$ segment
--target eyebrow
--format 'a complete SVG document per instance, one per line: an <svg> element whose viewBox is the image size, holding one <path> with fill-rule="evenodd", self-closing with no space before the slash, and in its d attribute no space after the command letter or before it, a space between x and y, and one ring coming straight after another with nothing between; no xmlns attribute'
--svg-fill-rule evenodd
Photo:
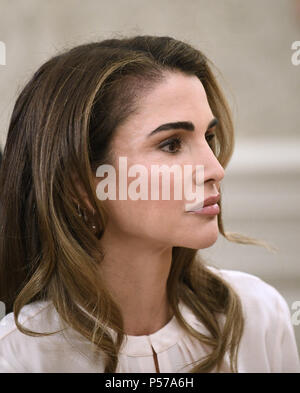
<svg viewBox="0 0 300 393"><path fill-rule="evenodd" d="M188 131L192 131L192 133L195 129L195 127L193 123L188 121L181 121L177 122L174 122L163 124L158 127L149 133L148 136L149 137L157 133L162 131L166 131L174 129L182 129ZM218 124L218 120L217 118L213 118L210 122L207 127L207 131Z"/></svg>

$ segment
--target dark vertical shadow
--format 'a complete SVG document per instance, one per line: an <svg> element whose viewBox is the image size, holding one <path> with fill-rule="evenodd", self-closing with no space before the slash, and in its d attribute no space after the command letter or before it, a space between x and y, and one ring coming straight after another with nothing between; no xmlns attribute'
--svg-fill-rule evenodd
<svg viewBox="0 0 300 393"><path fill-rule="evenodd" d="M153 354L154 361L157 374L158 373L160 373L158 359L157 360L157 355L153 347L151 346Z"/></svg>

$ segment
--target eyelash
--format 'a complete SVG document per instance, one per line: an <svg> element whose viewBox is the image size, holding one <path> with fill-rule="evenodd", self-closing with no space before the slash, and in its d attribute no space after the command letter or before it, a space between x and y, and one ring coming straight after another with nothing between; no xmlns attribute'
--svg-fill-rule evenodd
<svg viewBox="0 0 300 393"><path fill-rule="evenodd" d="M177 136L172 138L171 138L162 143L159 147L161 149L164 147L172 145L173 143L177 143L181 144L182 142L182 137ZM214 133L209 133L206 138L208 138L208 143L209 143L214 139L215 135ZM170 154L175 154L179 153L180 150L176 151L175 152L162 150L163 151Z"/></svg>

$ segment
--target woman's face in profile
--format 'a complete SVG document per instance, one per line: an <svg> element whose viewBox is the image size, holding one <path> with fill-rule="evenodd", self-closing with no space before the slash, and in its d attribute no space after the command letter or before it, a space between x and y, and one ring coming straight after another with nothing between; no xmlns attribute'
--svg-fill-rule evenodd
<svg viewBox="0 0 300 393"><path fill-rule="evenodd" d="M101 201L108 211L109 219L106 230L118 238L130 237L139 242L152 244L156 247L169 247L178 246L197 249L209 247L218 239L218 228L217 215L200 215L186 212L186 204L194 202L186 199L183 191L181 200L175 200L174 195L174 179L172 171L170 177L170 200L162 200L162 183L159 184L159 200L151 199L151 166L155 164L160 166L165 165L169 167L175 164L179 165L183 171L184 165L192 165L193 171L193 191L195 191L196 181L195 171L196 165L204 165L204 177L202 181L205 199L218 193L219 183L224 178L224 170L213 153L209 144L209 135L215 131L212 127L208 128L214 116L208 103L204 87L198 78L177 72L166 73L166 79L155 86L151 92L141 96L138 111L117 129L112 142L112 147L115 157L114 165L116 172L116 200L108 200ZM133 165L139 164L143 166L148 176L148 193L147 200L133 200L127 195L127 200L119 200L119 157L126 157L128 170ZM186 122L193 123L194 131L182 129L173 129L160 131L149 135L152 131L165 123ZM127 177L128 189L131 182L138 178L138 173L135 177ZM100 178L96 178L97 185Z"/></svg>

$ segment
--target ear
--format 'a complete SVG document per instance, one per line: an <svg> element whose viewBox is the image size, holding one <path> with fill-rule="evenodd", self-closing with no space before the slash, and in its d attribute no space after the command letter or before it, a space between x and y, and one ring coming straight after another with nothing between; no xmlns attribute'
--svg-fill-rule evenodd
<svg viewBox="0 0 300 393"><path fill-rule="evenodd" d="M78 200L78 196L72 195L73 198L75 203L78 203L81 207L82 208L87 208L89 212L93 212L95 210L94 209L89 199L85 189L77 174L72 174L71 176L73 184L77 192L80 197L80 200Z"/></svg>

